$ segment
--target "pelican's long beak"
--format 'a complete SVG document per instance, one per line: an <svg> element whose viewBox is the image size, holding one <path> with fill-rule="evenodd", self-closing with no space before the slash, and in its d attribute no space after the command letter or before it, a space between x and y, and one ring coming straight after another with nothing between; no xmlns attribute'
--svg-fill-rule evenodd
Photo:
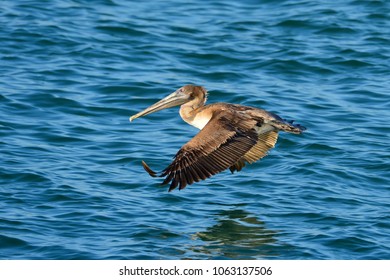
<svg viewBox="0 0 390 280"><path fill-rule="evenodd" d="M161 100L142 111L134 115L129 118L130 122L133 120L142 116L168 108L181 105L189 101L189 95L185 94L183 90L179 89L174 92Z"/></svg>

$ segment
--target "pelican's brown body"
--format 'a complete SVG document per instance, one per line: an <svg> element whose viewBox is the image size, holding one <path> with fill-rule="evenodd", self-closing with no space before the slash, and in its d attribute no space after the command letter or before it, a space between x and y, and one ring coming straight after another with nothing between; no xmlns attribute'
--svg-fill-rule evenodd
<svg viewBox="0 0 390 280"><path fill-rule="evenodd" d="M198 134L181 148L175 156L173 162L158 175L165 178L162 184L170 184L169 192L178 186L182 189L191 184L207 178L228 168L233 172L239 171L248 163L252 163L267 155L268 151L275 146L279 130L297 134L302 133L306 128L286 121L274 114L258 108L226 103L217 103L205 106L207 92L202 86L186 85L160 101L141 112L131 117L130 121L138 117L166 108L181 105L180 114L183 120L201 130ZM146 163L142 162L145 169L151 176L156 177L157 173L151 170Z"/></svg>

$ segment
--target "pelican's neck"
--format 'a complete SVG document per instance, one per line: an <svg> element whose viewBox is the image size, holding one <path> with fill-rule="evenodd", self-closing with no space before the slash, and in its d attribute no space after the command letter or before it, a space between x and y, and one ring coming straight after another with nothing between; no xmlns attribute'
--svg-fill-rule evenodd
<svg viewBox="0 0 390 280"><path fill-rule="evenodd" d="M180 111L179 112L182 119L186 122L190 124L192 124L192 122L194 119L196 115L196 112L195 112L197 108L195 108L190 104L185 104L180 107Z"/></svg>
<svg viewBox="0 0 390 280"><path fill-rule="evenodd" d="M187 123L199 129L202 129L209 121L211 119L212 113L210 110L207 110L208 106L203 106L196 108L194 108L190 105L185 104L180 107L180 115L183 120Z"/></svg>

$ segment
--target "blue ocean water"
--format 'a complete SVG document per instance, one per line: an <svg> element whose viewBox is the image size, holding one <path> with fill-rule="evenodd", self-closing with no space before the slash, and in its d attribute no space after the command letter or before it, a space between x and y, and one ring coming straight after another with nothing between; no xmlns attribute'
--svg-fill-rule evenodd
<svg viewBox="0 0 390 280"><path fill-rule="evenodd" d="M390 146L390 2L383 0L310 1L304 0L222 1L191 1L59 0L46 1L28 0L12 1L2 0L0 7L0 259L390 259ZM307 126L308 130L304 135L281 134L275 149L266 158L232 175L227 171L180 191L168 193L166 186L160 186L161 179L151 178L142 168L141 161L145 160L153 169L160 170L167 166L178 149L196 134L197 130L181 121L177 107L129 122L129 117L187 83L203 85L209 90L209 102L228 102L260 107Z"/></svg>

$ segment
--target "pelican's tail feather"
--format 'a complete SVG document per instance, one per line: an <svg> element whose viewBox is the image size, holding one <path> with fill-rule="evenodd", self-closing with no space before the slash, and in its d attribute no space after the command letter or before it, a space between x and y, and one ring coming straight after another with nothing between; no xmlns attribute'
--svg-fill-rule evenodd
<svg viewBox="0 0 390 280"><path fill-rule="evenodd" d="M296 134L300 134L307 129L303 126L299 124L294 124L294 120L286 121L288 120L283 120L281 121L277 120L273 120L272 123L273 126L280 130L287 132Z"/></svg>

